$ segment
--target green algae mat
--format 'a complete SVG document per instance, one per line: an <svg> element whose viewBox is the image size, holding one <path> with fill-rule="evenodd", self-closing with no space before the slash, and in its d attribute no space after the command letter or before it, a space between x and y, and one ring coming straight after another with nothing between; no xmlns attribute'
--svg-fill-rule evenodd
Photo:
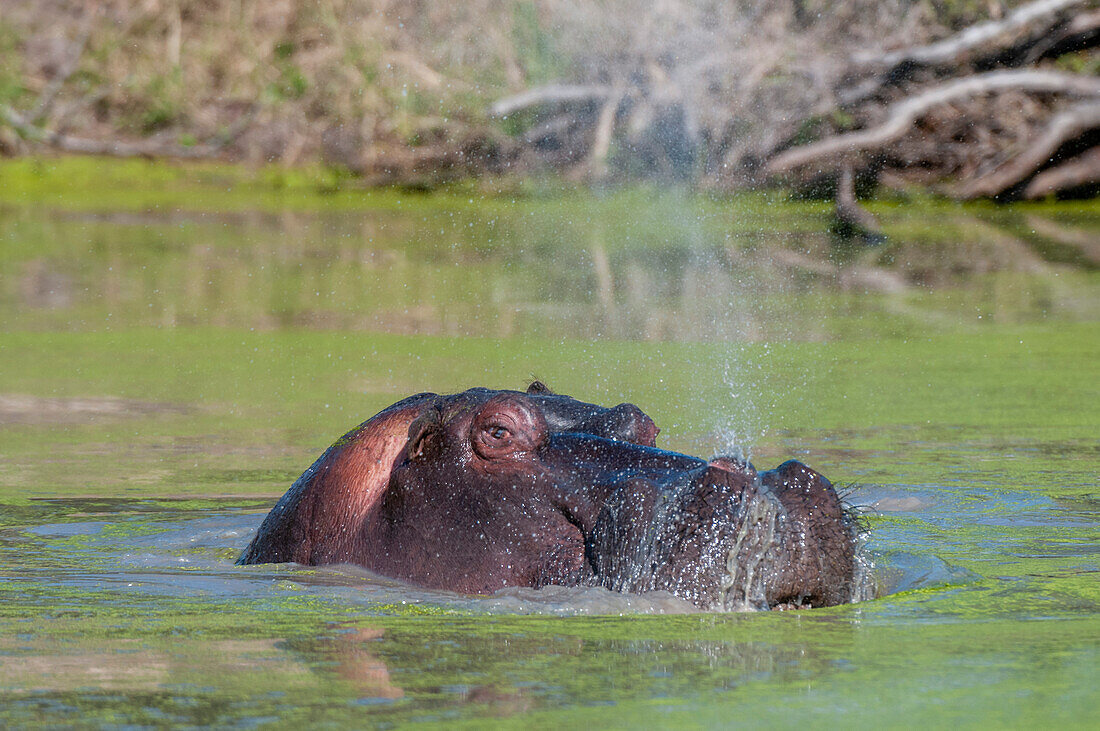
<svg viewBox="0 0 1100 731"><path fill-rule="evenodd" d="M1100 699L1100 249L1100 208L1092 203L960 207L927 200L892 200L872 205L889 239L869 249L830 237L827 205L754 196L718 200L671 191L449 190L428 196L398 190L363 192L328 174L93 160L34 160L0 163L0 726L62 727L550 727L1034 726L1090 721ZM521 386L534 377L588 401L637 403L661 425L660 445L700 455L740 448L763 468L795 456L828 475L863 512L880 598L840 608L753 614L683 614L662 598L554 588L475 597L420 590L345 567L233 566L233 562L274 501L331 441L381 408L414 391Z"/></svg>

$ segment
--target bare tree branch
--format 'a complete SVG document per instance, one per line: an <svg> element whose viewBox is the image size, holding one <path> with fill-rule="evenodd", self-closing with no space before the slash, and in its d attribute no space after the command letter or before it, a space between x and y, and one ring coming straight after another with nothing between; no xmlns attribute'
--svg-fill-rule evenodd
<svg viewBox="0 0 1100 731"><path fill-rule="evenodd" d="M621 88L616 88L612 94L604 103L597 123L595 137L587 160L588 174L596 180L605 177L607 173L607 158L610 148L616 119L625 91Z"/></svg>
<svg viewBox="0 0 1100 731"><path fill-rule="evenodd" d="M1016 42L1021 34L1035 32L1051 28L1060 23L1066 11L1086 6L1090 0L1038 0L1018 8L1001 20L989 21L971 26L953 36L929 45L903 49L880 55L859 54L853 60L860 65L891 69L903 64L915 64L927 66L959 63L976 51L986 51L1009 46Z"/></svg>
<svg viewBox="0 0 1100 731"><path fill-rule="evenodd" d="M94 25L94 21L99 12L99 5L93 5L85 8L79 33L68 52L68 56L63 64L42 92L36 105L28 119L31 124L39 124L49 113L54 101L66 82L76 70L82 57Z"/></svg>
<svg viewBox="0 0 1100 731"><path fill-rule="evenodd" d="M836 158L856 156L865 151L880 148L903 136L920 117L936 106L962 100L981 94L1010 90L1063 94L1090 97L1100 97L1100 79L1058 72L1034 70L1013 70L1009 71L995 71L963 78L930 88L917 95L892 106L890 115L885 123L875 128L848 133L780 153L768 163L767 169L770 174L783 173L807 164L827 160L833 163Z"/></svg>
<svg viewBox="0 0 1100 731"><path fill-rule="evenodd" d="M452 84L460 83L453 79L448 79L411 53L400 51L393 51L384 55L383 60L389 63L404 67L430 89L438 89L445 81Z"/></svg>
<svg viewBox="0 0 1100 731"><path fill-rule="evenodd" d="M504 117L521 110L542 105L606 100L614 91L614 87L599 85L583 85L553 84L535 88L497 101L491 106L491 115L499 117Z"/></svg>
<svg viewBox="0 0 1100 731"><path fill-rule="evenodd" d="M1100 10L1093 11L1076 15L1057 32L1049 33L1032 47L1023 59L1022 65L1029 65L1045 57L1054 57L1063 53L1070 52L1095 45L1100 39Z"/></svg>

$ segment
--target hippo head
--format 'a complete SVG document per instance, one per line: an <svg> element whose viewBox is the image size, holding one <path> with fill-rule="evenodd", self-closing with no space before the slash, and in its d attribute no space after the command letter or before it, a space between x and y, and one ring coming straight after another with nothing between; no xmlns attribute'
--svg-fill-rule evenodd
<svg viewBox="0 0 1100 731"><path fill-rule="evenodd" d="M526 392L476 389L449 396L421 394L394 405L349 433L308 469L269 515L239 563L293 560L309 564L353 562L384 575L435 588L482 594L509 586L596 585L627 592L664 590L708 609L764 608L794 605L831 605L851 600L855 586L856 544L854 527L828 480L795 461L759 475L752 466L728 457L708 461L654 447L658 429L640 409L627 403L608 409L554 394L538 383Z"/></svg>

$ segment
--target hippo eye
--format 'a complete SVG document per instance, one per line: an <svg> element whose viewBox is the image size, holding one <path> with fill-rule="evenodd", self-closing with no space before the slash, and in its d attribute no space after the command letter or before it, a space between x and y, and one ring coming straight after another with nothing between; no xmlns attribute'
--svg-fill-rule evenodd
<svg viewBox="0 0 1100 731"><path fill-rule="evenodd" d="M537 405L526 396L513 392L502 392L486 402L470 423L470 444L477 456L485 460L534 460L534 453L548 439L548 429Z"/></svg>

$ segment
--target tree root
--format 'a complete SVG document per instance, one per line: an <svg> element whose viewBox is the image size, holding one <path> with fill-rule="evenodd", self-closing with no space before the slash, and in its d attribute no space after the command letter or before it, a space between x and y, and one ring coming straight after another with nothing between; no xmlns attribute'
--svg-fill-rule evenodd
<svg viewBox="0 0 1100 731"><path fill-rule="evenodd" d="M1054 159L1055 154L1062 145L1088 131L1100 126L1100 102L1089 102L1076 105L1055 115L1039 138L1029 142L1024 150L1008 162L989 173L964 184L954 187L951 191L954 197L966 199L997 196L1024 182L1031 175Z"/></svg>
<svg viewBox="0 0 1100 731"><path fill-rule="evenodd" d="M1054 193L1088 185L1100 184L1100 148L1094 148L1061 165L1044 171L1035 176L1023 191L1023 197L1030 199L1036 199Z"/></svg>

